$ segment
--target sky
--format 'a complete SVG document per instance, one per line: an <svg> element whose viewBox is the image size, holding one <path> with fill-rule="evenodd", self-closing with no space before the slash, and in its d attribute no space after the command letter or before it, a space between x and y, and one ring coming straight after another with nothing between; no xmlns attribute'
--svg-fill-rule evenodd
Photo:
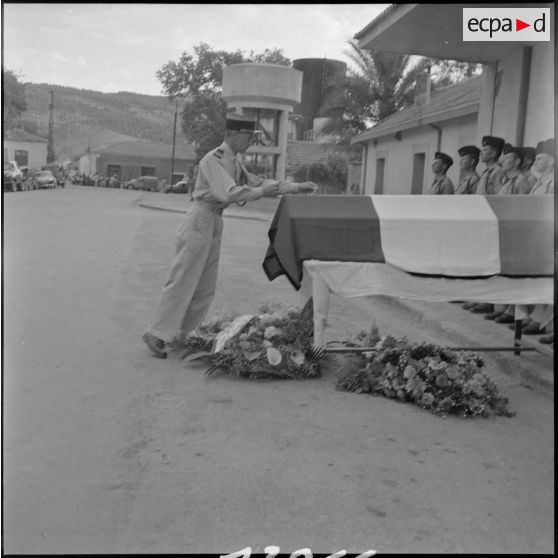
<svg viewBox="0 0 558 558"><path fill-rule="evenodd" d="M16 4L4 3L3 42L3 68L16 72L21 82L47 83L106 92L127 91L152 95L163 95L156 73L167 61L178 61L183 52L193 53L193 47L202 42L217 50L263 53L266 48L280 48L289 59L326 57L350 63L347 42L390 4L128 4L34 3Z"/></svg>

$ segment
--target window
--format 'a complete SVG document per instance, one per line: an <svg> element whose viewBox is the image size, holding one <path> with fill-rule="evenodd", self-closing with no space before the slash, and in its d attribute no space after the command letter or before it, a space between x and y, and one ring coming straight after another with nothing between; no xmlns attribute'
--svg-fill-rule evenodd
<svg viewBox="0 0 558 558"><path fill-rule="evenodd" d="M376 161L376 170L375 185L374 194L382 194L384 186L385 166L385 158L378 158Z"/></svg>
<svg viewBox="0 0 558 558"><path fill-rule="evenodd" d="M416 195L423 193L424 182L425 160L425 153L415 153L413 157L412 183L411 188L411 194Z"/></svg>
<svg viewBox="0 0 558 558"><path fill-rule="evenodd" d="M14 158L19 167L26 166L28 166L28 151L24 150L15 150L14 154Z"/></svg>
<svg viewBox="0 0 558 558"><path fill-rule="evenodd" d="M155 167L141 167L141 176L156 176L156 171Z"/></svg>

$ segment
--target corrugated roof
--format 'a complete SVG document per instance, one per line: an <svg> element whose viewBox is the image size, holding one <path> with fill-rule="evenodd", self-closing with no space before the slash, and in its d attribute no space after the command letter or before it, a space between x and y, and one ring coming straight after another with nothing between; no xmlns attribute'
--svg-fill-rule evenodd
<svg viewBox="0 0 558 558"><path fill-rule="evenodd" d="M387 134L419 126L426 123L446 120L459 115L470 114L477 112L481 91L481 80L480 76L432 92L429 104L424 104L424 95L420 96L417 102L411 106L395 113L387 117L371 128L352 138L352 143L356 143Z"/></svg>
<svg viewBox="0 0 558 558"><path fill-rule="evenodd" d="M18 141L32 142L49 143L46 139L30 133L22 129L17 128L13 128L6 131L4 137L5 140Z"/></svg>
<svg viewBox="0 0 558 558"><path fill-rule="evenodd" d="M122 155L131 155L149 157L171 158L172 154L172 145L142 140L129 141L111 145L99 150L99 152L106 153L110 153ZM186 147L179 145L175 145L175 158L194 160L196 159L195 147L191 144Z"/></svg>
<svg viewBox="0 0 558 558"><path fill-rule="evenodd" d="M397 4L392 4L385 9L360 31L355 34L354 37L355 40L359 40L375 25L387 17L387 15L397 8Z"/></svg>

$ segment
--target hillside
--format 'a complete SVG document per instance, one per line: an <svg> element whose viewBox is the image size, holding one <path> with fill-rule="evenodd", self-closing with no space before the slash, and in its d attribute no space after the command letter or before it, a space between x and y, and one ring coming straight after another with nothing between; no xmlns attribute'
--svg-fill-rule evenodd
<svg viewBox="0 0 558 558"><path fill-rule="evenodd" d="M174 106L166 97L145 95L128 92L106 93L56 85L25 83L25 90L27 109L21 117L22 121L36 127L36 134L48 139L50 91L54 91L54 148L57 159L64 159L84 153L89 146L94 150L107 145L139 138L159 142L172 143ZM178 123L177 130L177 143L186 143Z"/></svg>

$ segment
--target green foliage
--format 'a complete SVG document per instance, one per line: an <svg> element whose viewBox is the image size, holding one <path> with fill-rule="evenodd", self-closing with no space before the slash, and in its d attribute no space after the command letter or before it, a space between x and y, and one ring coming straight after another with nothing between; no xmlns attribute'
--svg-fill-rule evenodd
<svg viewBox="0 0 558 558"><path fill-rule="evenodd" d="M185 136L191 141L196 143L198 160L209 151L221 143L223 139L226 105L221 97L223 70L226 66L239 63L270 63L289 66L291 61L284 56L281 49L266 49L262 54L254 54L252 50L248 55L239 50L232 52L221 50L214 50L207 44L203 42L193 47L194 53L183 52L177 62L170 61L163 65L156 73L165 94L172 98L182 97L187 99L181 114L181 123Z"/></svg>
<svg viewBox="0 0 558 558"><path fill-rule="evenodd" d="M14 126L16 119L26 110L27 105L24 86L19 80L17 75L12 70L2 70L3 88L3 127L8 128Z"/></svg>
<svg viewBox="0 0 558 558"><path fill-rule="evenodd" d="M325 355L312 347L313 329L312 312L307 308L300 310L293 308L283 311L267 307L263 312L255 316L239 331L227 340L222 350L215 352L211 350L218 334L225 331L234 322L234 318L210 320L189 336L182 344L181 350L174 352L178 357L187 358L193 356L203 359L209 366L207 374L217 373L238 378L261 379L304 379L320 377L320 361L325 359Z"/></svg>
<svg viewBox="0 0 558 558"><path fill-rule="evenodd" d="M55 85L25 83L25 92L27 103L27 110L18 118L16 123L32 133L44 137L48 137L48 125L50 96L49 92L54 90L54 142L57 155L63 159L84 153L90 145L94 149L101 145L141 138L157 142L172 143L172 128L174 113L174 105L169 102L167 97L138 94L129 92L108 93ZM181 133L177 138L179 142L185 143L186 139Z"/></svg>
<svg viewBox="0 0 558 558"><path fill-rule="evenodd" d="M332 186L338 189L343 187L346 183L347 172L347 168L349 160L349 155L342 151L329 153L325 160L314 163L308 165L300 164L290 166L288 170L289 174L292 174L296 182L312 181L321 186Z"/></svg>
<svg viewBox="0 0 558 558"><path fill-rule="evenodd" d="M405 339L399 340L389 337L372 342L364 333L346 344L350 346L374 347L371 351L349 356L341 366L336 388L340 390L379 395L415 404L438 415L456 414L463 416L484 416L501 415L510 417L515 415L508 408L508 400L499 393L496 383L480 370L485 365L479 354L463 351L453 351L431 344L422 344L410 343Z"/></svg>

